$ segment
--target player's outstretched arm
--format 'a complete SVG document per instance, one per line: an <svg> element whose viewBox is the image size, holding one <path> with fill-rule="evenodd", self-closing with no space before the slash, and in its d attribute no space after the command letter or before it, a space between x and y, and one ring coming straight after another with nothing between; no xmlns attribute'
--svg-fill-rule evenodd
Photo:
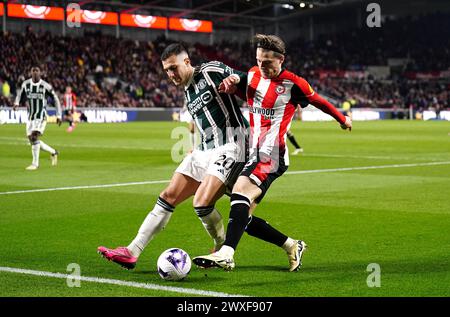
<svg viewBox="0 0 450 317"><path fill-rule="evenodd" d="M304 106L311 104L317 108L333 117L337 121L338 121L342 129L349 129L350 132L352 128L352 121L350 117L345 116L335 107L329 102L324 98L314 91L307 81L301 77L295 76L294 79L295 86L293 88L293 92L294 100L298 99L298 103Z"/></svg>
<svg viewBox="0 0 450 317"><path fill-rule="evenodd" d="M341 128L345 130L349 129L350 132L352 128L352 121L350 117L346 116L345 116L341 113L329 102L317 93L313 93L315 94L309 97L309 99L310 103L319 109L326 113L330 115L337 121L340 123Z"/></svg>
<svg viewBox="0 0 450 317"><path fill-rule="evenodd" d="M348 129L350 133L352 129L352 120L349 116L345 116L346 120L344 124L341 124L341 128L345 130Z"/></svg>
<svg viewBox="0 0 450 317"><path fill-rule="evenodd" d="M25 85L26 84L22 83L20 90L17 94L15 100L13 104L13 111L16 111L19 106L21 102L25 97Z"/></svg>
<svg viewBox="0 0 450 317"><path fill-rule="evenodd" d="M50 84L49 86L48 84L48 95L50 95L52 97L56 111L56 121L59 127L62 123L62 113L61 104L59 99L58 96L55 91Z"/></svg>

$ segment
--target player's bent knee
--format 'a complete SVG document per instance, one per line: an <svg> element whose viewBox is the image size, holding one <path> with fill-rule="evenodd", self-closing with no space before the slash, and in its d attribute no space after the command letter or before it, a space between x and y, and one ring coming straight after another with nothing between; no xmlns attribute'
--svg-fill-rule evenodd
<svg viewBox="0 0 450 317"><path fill-rule="evenodd" d="M177 199L177 193L176 191L171 189L172 188L167 188L162 192L160 193L160 197L166 201L168 203L174 206L176 205Z"/></svg>
<svg viewBox="0 0 450 317"><path fill-rule="evenodd" d="M214 197L208 197L204 195L195 195L193 201L193 207L200 207L213 205L215 202L213 198Z"/></svg>
<svg viewBox="0 0 450 317"><path fill-rule="evenodd" d="M36 143L38 140L38 135L34 133L33 133L29 136L28 137L28 138L30 142L31 145L32 143L32 145Z"/></svg>
<svg viewBox="0 0 450 317"><path fill-rule="evenodd" d="M233 187L232 192L235 193L247 194L248 190L247 182L240 180L238 180Z"/></svg>
<svg viewBox="0 0 450 317"><path fill-rule="evenodd" d="M253 184L248 184L247 182L247 184L243 186L239 186L239 184L236 184L233 188L232 193L234 194L238 194L246 197L252 202L253 202L261 195L262 191L257 185Z"/></svg>

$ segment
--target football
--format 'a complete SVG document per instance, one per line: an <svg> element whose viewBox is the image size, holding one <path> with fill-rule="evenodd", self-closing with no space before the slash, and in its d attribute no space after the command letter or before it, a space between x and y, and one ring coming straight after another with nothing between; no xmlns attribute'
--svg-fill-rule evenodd
<svg viewBox="0 0 450 317"><path fill-rule="evenodd" d="M174 281L178 281L183 279L189 274L191 267L191 260L187 252L179 248L171 248L164 251L159 257L157 263L158 272L162 279L167 280Z"/></svg>

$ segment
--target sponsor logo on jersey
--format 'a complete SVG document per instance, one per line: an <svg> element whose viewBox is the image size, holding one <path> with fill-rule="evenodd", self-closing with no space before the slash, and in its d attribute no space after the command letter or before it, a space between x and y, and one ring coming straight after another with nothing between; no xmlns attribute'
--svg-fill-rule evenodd
<svg viewBox="0 0 450 317"><path fill-rule="evenodd" d="M210 91L207 91L201 95L201 98L204 104L208 104L213 98L213 97Z"/></svg>
<svg viewBox="0 0 450 317"><path fill-rule="evenodd" d="M212 93L210 91L206 91L201 95L197 97L194 101L190 102L187 106L189 110L190 114L194 116L198 111L212 101L213 99Z"/></svg>
<svg viewBox="0 0 450 317"><path fill-rule="evenodd" d="M44 99L44 94L42 93L30 93L26 96L30 99Z"/></svg>
<svg viewBox="0 0 450 317"><path fill-rule="evenodd" d="M249 112L263 116L264 116L265 119L268 119L273 120L275 117L275 109L264 108L258 107L249 106Z"/></svg>

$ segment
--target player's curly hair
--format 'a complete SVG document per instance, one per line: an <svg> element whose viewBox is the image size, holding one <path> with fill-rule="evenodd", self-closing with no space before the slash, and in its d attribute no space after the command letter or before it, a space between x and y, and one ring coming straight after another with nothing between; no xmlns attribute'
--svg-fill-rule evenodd
<svg viewBox="0 0 450 317"><path fill-rule="evenodd" d="M257 34L253 37L253 38L252 42L256 48L260 48L273 51L276 56L281 55L285 55L286 51L286 47L284 41L279 37L275 35Z"/></svg>

